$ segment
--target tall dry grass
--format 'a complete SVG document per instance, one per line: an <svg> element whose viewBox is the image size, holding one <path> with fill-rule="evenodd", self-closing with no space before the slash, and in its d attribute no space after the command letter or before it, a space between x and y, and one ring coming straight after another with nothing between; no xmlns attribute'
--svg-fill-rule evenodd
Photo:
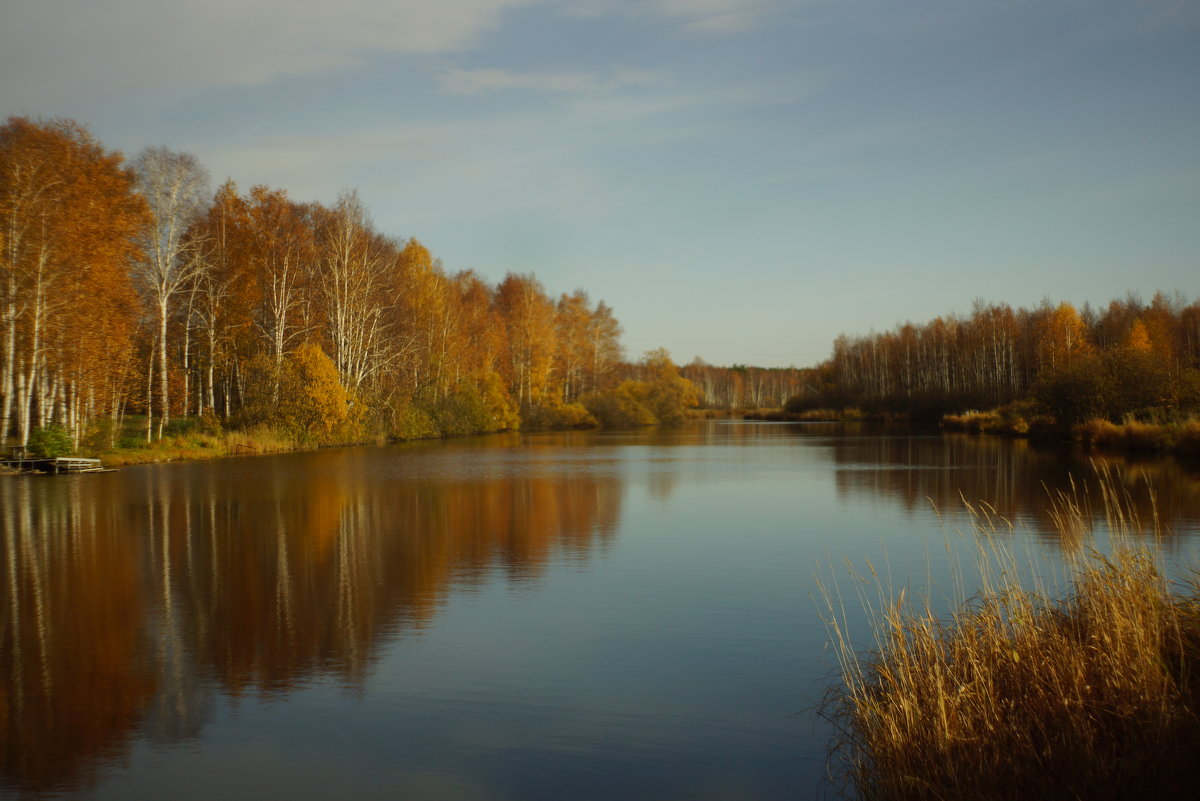
<svg viewBox="0 0 1200 801"><path fill-rule="evenodd" d="M863 799L1135 799L1200 797L1200 588L1194 578L1180 586L1165 579L1153 543L1157 521L1143 525L1112 475L1100 473L1101 494L1109 536L1108 554L1093 548L1078 551L1067 568L1065 592L1055 593L1030 575L993 535L1008 522L974 507L980 590L948 617L934 615L928 603L914 604L888 593L876 577L878 627L874 652L861 656L848 638L836 591L826 591L834 643L845 681L826 707L841 733L834 752L839 777L850 794ZM1079 539L1091 531L1090 501L1075 488L1052 499L1053 514L1064 537Z"/></svg>
<svg viewBox="0 0 1200 801"><path fill-rule="evenodd" d="M227 456L277 453L302 449L305 445L288 433L263 425L244 430L236 430L215 434L194 431L162 438L138 447L127 447L96 453L108 467L116 467L155 462L203 460Z"/></svg>
<svg viewBox="0 0 1200 801"><path fill-rule="evenodd" d="M1194 419L1163 423L1150 423L1128 420L1119 424L1099 419L1093 419L1076 427L1074 434L1083 444L1103 449L1135 451L1157 451L1172 452L1186 456L1200 456L1200 420Z"/></svg>

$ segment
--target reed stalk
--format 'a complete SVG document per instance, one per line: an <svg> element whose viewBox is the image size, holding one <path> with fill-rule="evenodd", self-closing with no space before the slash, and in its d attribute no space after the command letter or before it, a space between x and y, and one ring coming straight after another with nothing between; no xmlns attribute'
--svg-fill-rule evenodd
<svg viewBox="0 0 1200 801"><path fill-rule="evenodd" d="M1128 493L1112 473L1096 469L1108 541L1105 553L1095 544L1091 498L1077 487L1051 497L1051 515L1067 547L1064 592L1055 592L1017 559L999 530L1012 525L985 506L968 504L977 550L978 592L957 602L950 616L935 615L930 605L890 591L871 568L864 579L874 598L865 603L878 624L873 651L861 654L847 635L845 607L838 588L821 583L843 681L825 706L839 733L831 763L846 794L863 799L1138 799L1200 797L1200 590L1196 577L1178 584L1165 578L1158 548L1159 520L1139 521Z"/></svg>

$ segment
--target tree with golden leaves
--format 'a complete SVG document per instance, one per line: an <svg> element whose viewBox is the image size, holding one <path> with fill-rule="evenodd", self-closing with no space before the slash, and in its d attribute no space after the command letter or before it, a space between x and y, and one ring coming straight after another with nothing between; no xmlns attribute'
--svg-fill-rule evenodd
<svg viewBox="0 0 1200 801"><path fill-rule="evenodd" d="M67 119L41 123L25 118L9 118L0 131L0 326L0 431L15 429L19 443L24 446L34 425L64 423L78 437L87 418L118 403L118 389L135 317L132 289L127 266L138 252L135 239L146 223L145 206L132 191L133 181L119 154L105 151L83 126Z"/></svg>
<svg viewBox="0 0 1200 801"><path fill-rule="evenodd" d="M193 281L196 294L195 315L200 350L198 363L201 407L216 410L220 402L222 416L228 418L232 413L235 377L240 373L238 364L249 359L259 342L254 336L253 311L259 303L260 293L256 275L251 264L251 227L248 202L238 194L235 183L227 181L217 190L205 216L189 233L204 242L202 250L204 265Z"/></svg>
<svg viewBox="0 0 1200 801"><path fill-rule="evenodd" d="M310 334L315 324L311 300L311 283L317 258L316 242L309 207L290 201L284 190L271 190L264 186L255 186L251 190L248 202L250 257L258 299L253 321L278 372L287 353Z"/></svg>
<svg viewBox="0 0 1200 801"><path fill-rule="evenodd" d="M553 363L556 348L554 323L555 319L555 306L547 296L540 282L534 276L509 273L496 289L495 303L507 334L507 356L506 363L511 393L523 409L540 403L550 397Z"/></svg>

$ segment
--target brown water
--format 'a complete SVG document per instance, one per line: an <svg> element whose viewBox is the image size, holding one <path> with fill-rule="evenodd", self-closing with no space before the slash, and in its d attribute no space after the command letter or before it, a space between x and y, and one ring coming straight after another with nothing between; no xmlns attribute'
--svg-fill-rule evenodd
<svg viewBox="0 0 1200 801"><path fill-rule="evenodd" d="M0 796L123 799L397 799L765 799L809 797L831 788L823 781L829 728L813 710L835 675L813 577L846 559L883 564L897 584L947 580L956 528L969 531L961 502L984 500L1015 527L1000 534L1054 562L1065 546L1048 522L1046 494L1064 488L1099 509L1091 464L1069 451L1038 452L1019 442L873 432L832 426L712 422L670 431L509 435L447 442L127 468L108 475L0 478ZM1195 564L1200 535L1200 479L1173 461L1121 466L1120 481L1144 522L1159 519L1168 556L1178 565ZM868 623L850 611L865 641Z"/></svg>

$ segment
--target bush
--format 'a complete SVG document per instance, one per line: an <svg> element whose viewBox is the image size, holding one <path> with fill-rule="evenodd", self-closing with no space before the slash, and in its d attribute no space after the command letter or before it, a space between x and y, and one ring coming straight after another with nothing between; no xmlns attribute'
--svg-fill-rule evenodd
<svg viewBox="0 0 1200 801"><path fill-rule="evenodd" d="M1113 390L1105 366L1099 358L1082 358L1054 371L1047 371L1039 380L1034 389L1034 396L1043 410L1053 417L1059 427L1068 431L1076 425L1094 417L1103 416L1108 410Z"/></svg>
<svg viewBox="0 0 1200 801"><path fill-rule="evenodd" d="M425 411L408 400L401 401L390 416L387 427L389 437L398 440L410 440L436 437L439 433L438 427L432 417Z"/></svg>
<svg viewBox="0 0 1200 801"><path fill-rule="evenodd" d="M630 428L656 424L658 420L650 409L643 405L635 395L634 387L643 382L626 381L614 389L588 394L581 397L579 402L596 421L604 428Z"/></svg>
<svg viewBox="0 0 1200 801"><path fill-rule="evenodd" d="M495 424L483 398L475 387L465 382L453 392L435 404L431 411L431 418L436 429L444 436L460 436L487 432L495 430Z"/></svg>
<svg viewBox="0 0 1200 801"><path fill-rule="evenodd" d="M222 432L223 427L221 420L212 407L204 407L197 422L197 430L202 433L214 436L219 436Z"/></svg>
<svg viewBox="0 0 1200 801"><path fill-rule="evenodd" d="M51 424L43 428L36 428L31 431L28 442L28 450L31 455L46 458L52 458L69 455L74 451L74 442L69 432L59 424Z"/></svg>
<svg viewBox="0 0 1200 801"><path fill-rule="evenodd" d="M488 430L502 431L519 429L521 425L521 419L517 408L507 390L501 377L494 372L488 372L481 382L480 392L492 421L493 428Z"/></svg>
<svg viewBox="0 0 1200 801"><path fill-rule="evenodd" d="M535 430L555 430L595 428L599 425L598 421L581 402L566 404L546 404L533 407L525 414L525 427Z"/></svg>
<svg viewBox="0 0 1200 801"><path fill-rule="evenodd" d="M86 432L82 437L79 444L81 449L90 454L100 453L113 449L118 432L115 421L108 417L92 419Z"/></svg>

